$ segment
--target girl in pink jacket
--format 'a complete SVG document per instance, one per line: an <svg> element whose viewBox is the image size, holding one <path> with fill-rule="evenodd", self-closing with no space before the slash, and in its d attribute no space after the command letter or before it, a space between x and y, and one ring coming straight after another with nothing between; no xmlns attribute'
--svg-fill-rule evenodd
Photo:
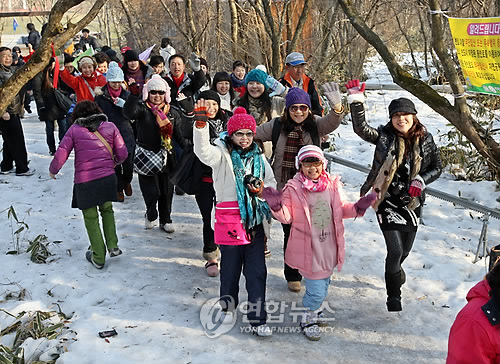
<svg viewBox="0 0 500 364"><path fill-rule="evenodd" d="M306 337L311 340L320 340L320 334L319 325L327 322L319 309L327 295L331 276L335 267L340 271L344 262L345 252L344 230L343 219L363 216L366 210L377 196L373 193L361 198L356 204L345 201L342 191L342 185L338 176L330 175L325 170L327 163L322 151L318 146L308 145L301 148L296 158L296 168L299 172L287 182L281 193L269 187L264 189L262 195L268 203L276 219L285 224L291 224L291 231L287 249L285 253L285 263L294 268L298 269L305 279L306 291L302 301L305 311L300 324Z"/></svg>
<svg viewBox="0 0 500 364"><path fill-rule="evenodd" d="M49 168L49 173L53 180L68 158L72 150L75 150L74 163L75 168L72 207L82 210L84 221L91 247L86 253L86 259L99 270L104 267L107 247L110 256L114 257L123 254L118 245L112 201L117 201L115 165L123 163L128 155L127 148L116 126L107 119L95 102L85 100L77 103L71 117L73 124L68 130L60 143ZM99 217L98 208L102 219L104 238L99 225Z"/></svg>

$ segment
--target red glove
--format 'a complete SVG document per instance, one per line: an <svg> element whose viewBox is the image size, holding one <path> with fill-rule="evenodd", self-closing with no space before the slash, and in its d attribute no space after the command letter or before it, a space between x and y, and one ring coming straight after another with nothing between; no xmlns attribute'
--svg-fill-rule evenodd
<svg viewBox="0 0 500 364"><path fill-rule="evenodd" d="M208 118L207 111L207 107L203 106L199 107L195 107L194 112L195 124L197 128L204 128L206 125Z"/></svg>
<svg viewBox="0 0 500 364"><path fill-rule="evenodd" d="M364 83L361 84L361 87L359 79L353 79L355 80L351 80L346 83L345 86L347 89L348 94L362 94L365 90L366 84Z"/></svg>
<svg viewBox="0 0 500 364"><path fill-rule="evenodd" d="M421 196L424 185L422 181L418 179L415 179L411 181L410 187L408 192L411 197L417 197Z"/></svg>
<svg viewBox="0 0 500 364"><path fill-rule="evenodd" d="M133 83L129 85L129 90L131 93L132 94L136 96L139 96L141 92L139 85L137 83Z"/></svg>

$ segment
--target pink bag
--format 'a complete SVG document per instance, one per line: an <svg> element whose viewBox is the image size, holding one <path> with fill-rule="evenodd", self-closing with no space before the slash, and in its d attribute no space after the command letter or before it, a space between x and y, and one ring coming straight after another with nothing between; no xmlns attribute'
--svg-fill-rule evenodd
<svg viewBox="0 0 500 364"><path fill-rule="evenodd" d="M244 227L241 220L241 216L237 200L217 203L215 209L215 220L214 229L215 243L221 245L241 245L248 244L251 242L248 238Z"/></svg>

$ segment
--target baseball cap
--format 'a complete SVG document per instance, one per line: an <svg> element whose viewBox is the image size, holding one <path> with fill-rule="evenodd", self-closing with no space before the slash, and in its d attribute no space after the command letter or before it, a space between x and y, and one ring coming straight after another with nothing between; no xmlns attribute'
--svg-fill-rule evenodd
<svg viewBox="0 0 500 364"><path fill-rule="evenodd" d="M304 58L304 57L301 53L295 52L291 52L293 53L288 54L285 60L285 64L288 64L294 66L307 63Z"/></svg>

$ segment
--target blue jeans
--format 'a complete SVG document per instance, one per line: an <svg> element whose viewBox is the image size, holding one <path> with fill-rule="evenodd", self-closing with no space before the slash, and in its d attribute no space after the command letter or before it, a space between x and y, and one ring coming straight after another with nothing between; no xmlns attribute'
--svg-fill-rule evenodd
<svg viewBox="0 0 500 364"><path fill-rule="evenodd" d="M47 144L51 153L55 153L56 150L54 134L55 126L55 121L45 121L46 129L45 127L46 134L46 138ZM66 118L64 118L60 120L57 120L58 126L58 134L59 142L61 141L65 134L68 128Z"/></svg>
<svg viewBox="0 0 500 364"><path fill-rule="evenodd" d="M314 280L312 279L308 279L304 277L306 287L306 291L302 302L304 307L310 310L314 311L320 308L321 305L328 294L328 289L331 281L330 277L323 279Z"/></svg>

